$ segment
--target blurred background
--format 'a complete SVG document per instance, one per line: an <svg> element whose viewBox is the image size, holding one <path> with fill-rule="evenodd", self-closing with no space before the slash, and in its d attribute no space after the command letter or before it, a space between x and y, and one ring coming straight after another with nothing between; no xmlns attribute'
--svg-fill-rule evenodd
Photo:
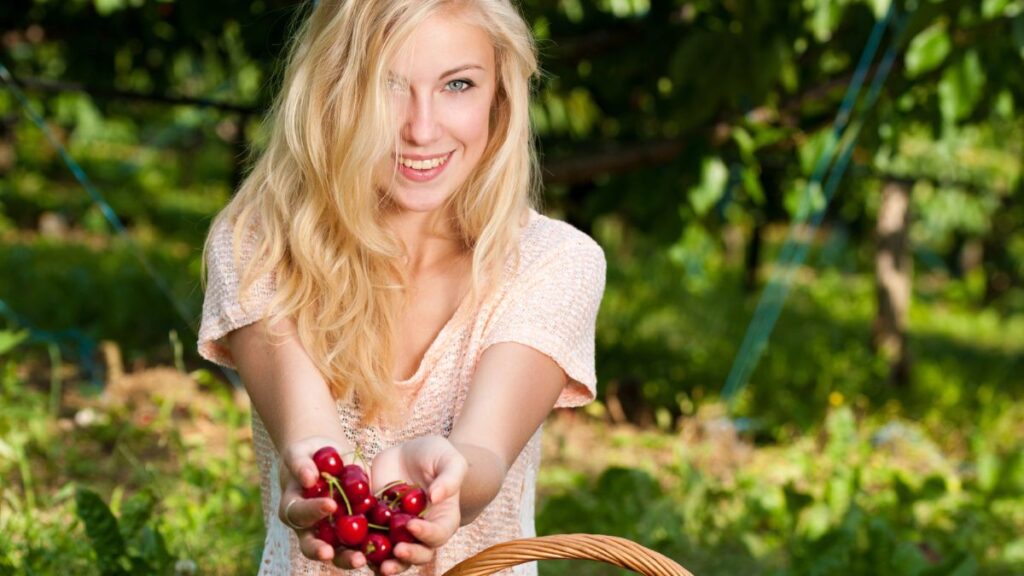
<svg viewBox="0 0 1024 576"><path fill-rule="evenodd" d="M537 516L540 533L592 532L621 535L669 555L698 574L1024 574L1024 132L1024 0L524 0L520 4L539 42L544 70L532 109L543 157L546 211L592 235L607 252L609 279L596 334L600 400L580 411L553 414L547 428ZM210 220L231 196L266 137L261 118L277 88L286 38L311 5L292 0L3 0L0 17L0 574L252 574L262 550L262 518L244 394L195 354L195 330L201 309L200 254ZM542 574L612 574L597 563L541 563Z"/></svg>

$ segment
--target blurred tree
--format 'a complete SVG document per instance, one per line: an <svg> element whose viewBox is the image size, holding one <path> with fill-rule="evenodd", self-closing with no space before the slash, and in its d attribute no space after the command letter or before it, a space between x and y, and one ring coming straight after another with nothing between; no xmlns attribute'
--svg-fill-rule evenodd
<svg viewBox="0 0 1024 576"><path fill-rule="evenodd" d="M657 245L687 274L709 268L726 238L739 239L747 289L755 289L763 262L773 257L765 235L791 220L809 186L817 158L872 30L889 9L889 0L523 0L519 2L539 42L544 70L531 112L540 137L548 207L588 232L613 215L626 238L621 247ZM1024 277L1024 187L1020 174L1024 65L1024 0L895 0L909 20L899 38L889 31L881 44L901 54L874 110L853 111L864 123L847 182L838 191L832 212L851 246L868 246L886 209L879 202L885 181L909 182L909 218L893 233L908 239L908 253L937 255L929 261L958 262L969 244L984 278L979 300L996 306ZM259 146L260 133L249 129L248 117L264 111L274 94L289 31L312 4L301 0L64 0L8 0L0 6L0 59L33 93L69 139L91 113L119 119L137 132L175 118L163 110L212 105L223 117L216 135L234 148L224 173L237 184L244 167L238 160L246 146ZM669 397L677 379L654 363L622 362L621 382L636 382L645 399ZM71 113L58 91L73 85L93 96ZM7 127L19 116L0 91L0 113ZM4 160L4 130L0 130L0 171ZM185 154L200 157L198 138ZM852 263L869 270L868 257ZM879 324L888 312L879 305Z"/></svg>

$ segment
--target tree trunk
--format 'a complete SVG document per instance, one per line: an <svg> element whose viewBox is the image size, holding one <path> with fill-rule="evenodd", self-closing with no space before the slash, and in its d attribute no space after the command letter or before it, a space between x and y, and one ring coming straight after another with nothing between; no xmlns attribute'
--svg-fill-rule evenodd
<svg viewBox="0 0 1024 576"><path fill-rule="evenodd" d="M911 183L906 181L888 180L883 185L882 199L877 218L877 245L875 261L877 306L877 314L874 326L873 341L876 351L886 359L890 366L890 381L898 385L908 385L910 378L910 360L907 348L907 328L911 291L912 259L910 254L908 232Z"/></svg>

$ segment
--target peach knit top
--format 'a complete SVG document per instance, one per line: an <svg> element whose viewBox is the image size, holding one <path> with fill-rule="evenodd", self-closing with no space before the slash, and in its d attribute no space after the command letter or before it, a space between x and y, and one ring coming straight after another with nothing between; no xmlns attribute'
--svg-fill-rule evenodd
<svg viewBox="0 0 1024 576"><path fill-rule="evenodd" d="M530 346L554 359L566 372L570 381L557 400L556 407L577 407L594 399L596 382L594 360L596 317L605 286L605 259L602 249L589 236L563 222L532 212L520 236L520 261L508 260L501 286L476 308L463 303L431 343L413 377L395 383L396 391L412 409L403 428L359 427L359 415L351 405L337 403L338 416L348 438L369 459L390 446L424 435L449 435L463 405L479 358L492 343L515 342ZM513 464L497 496L471 524L461 527L437 553L433 563L413 568L403 574L438 576L460 561L498 542L535 535L534 520L535 483L540 459L540 428ZM210 361L234 368L233 358L221 340L228 332L261 319L274 292L274 280L269 275L256 283L243 300L239 300L239 277L234 265L230 228L222 224L211 231L213 238L207 258L208 277L199 336L199 353ZM368 569L346 572L329 565L308 560L300 553L295 533L281 523L276 514L279 505L278 456L258 414L253 412L254 449L259 470L266 535L259 575L372 574ZM501 574L536 575L535 562L505 571ZM251 257L255 232L242 245L241 260Z"/></svg>

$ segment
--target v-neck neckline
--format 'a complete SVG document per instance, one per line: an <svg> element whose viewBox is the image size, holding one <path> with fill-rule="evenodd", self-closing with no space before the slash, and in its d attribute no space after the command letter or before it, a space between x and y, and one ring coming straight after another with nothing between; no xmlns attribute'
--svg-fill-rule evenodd
<svg viewBox="0 0 1024 576"><path fill-rule="evenodd" d="M471 300L469 290L462 297L456 309L431 342L422 356L413 375L405 379L393 381L396 386L407 386L413 384L422 378L423 373L427 370L429 364L433 363L433 358L448 338L450 333L458 327L456 324L462 315L464 310L468 305L468 301Z"/></svg>
<svg viewBox="0 0 1024 576"><path fill-rule="evenodd" d="M440 330L421 357L414 373L409 378L393 381L396 387L410 387L422 380L427 370L431 367L452 334L462 327L461 323L472 298L469 290L463 295L456 309ZM521 229L521 234L525 234L527 229L543 216L531 208L527 222ZM521 235L518 242L522 243Z"/></svg>

